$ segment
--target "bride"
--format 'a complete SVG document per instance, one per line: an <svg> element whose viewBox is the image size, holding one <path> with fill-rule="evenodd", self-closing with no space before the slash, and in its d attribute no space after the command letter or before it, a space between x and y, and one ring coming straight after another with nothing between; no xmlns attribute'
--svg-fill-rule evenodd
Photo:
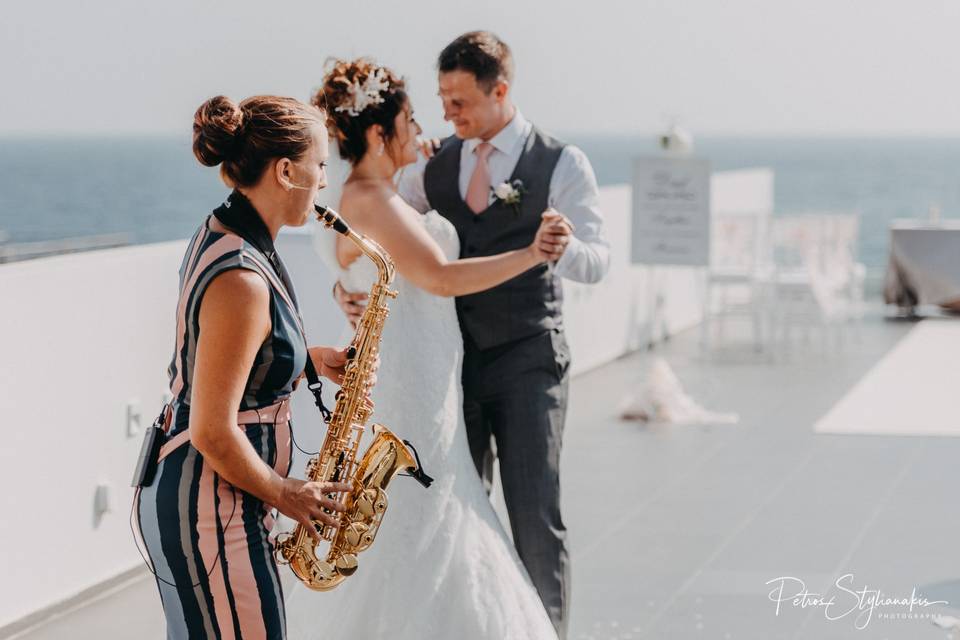
<svg viewBox="0 0 960 640"><path fill-rule="evenodd" d="M343 188L339 211L353 228L379 242L393 257L399 274L394 284L399 293L384 329L378 382L372 393L378 420L417 446L426 471L436 479L429 490L406 478L395 479L388 490L390 505L373 547L359 556L359 571L332 592L316 594L297 582L286 603L290 638L361 638L556 639L556 634L534 587L491 506L469 452L462 409L461 373L463 345L453 297L485 290L553 258L551 239L567 228L547 213L531 246L493 256L458 260L459 242L454 226L434 210L422 216L399 197L393 179L399 168L417 161L417 137L420 133L402 81L393 72L366 59L334 62L314 103L327 111L330 132L351 169ZM355 291L369 290L377 271L350 242L337 239L336 255L344 288Z"/></svg>

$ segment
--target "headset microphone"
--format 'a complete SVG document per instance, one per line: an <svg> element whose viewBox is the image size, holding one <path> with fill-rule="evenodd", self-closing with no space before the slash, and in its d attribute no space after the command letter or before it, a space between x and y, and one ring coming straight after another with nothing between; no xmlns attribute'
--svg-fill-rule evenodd
<svg viewBox="0 0 960 640"><path fill-rule="evenodd" d="M293 184L292 182L286 181L285 181L284 185L290 189L311 190L311 188Z"/></svg>

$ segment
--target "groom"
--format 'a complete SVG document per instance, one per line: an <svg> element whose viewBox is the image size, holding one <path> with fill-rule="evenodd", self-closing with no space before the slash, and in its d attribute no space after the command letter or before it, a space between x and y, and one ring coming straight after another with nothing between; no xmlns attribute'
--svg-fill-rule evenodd
<svg viewBox="0 0 960 640"><path fill-rule="evenodd" d="M407 169L400 182L400 196L423 213L433 208L453 223L459 235L462 258L491 255L528 246L534 239L544 211L553 210L565 217L574 234L558 236L557 261L540 266L487 291L457 298L456 305L465 344L463 369L464 411L472 456L489 489L494 456L499 457L501 481L516 547L560 636L565 635L569 601L569 572L566 531L560 515L559 464L568 393L570 355L563 331L561 278L590 283L599 281L608 269L608 244L603 235L596 180L584 153L545 134L523 117L510 98L514 69L510 48L490 31L463 34L444 49L438 58L439 90L446 120L454 124L456 134L443 141L430 160ZM364 295L348 293L336 286L337 298L347 315L356 318Z"/></svg>

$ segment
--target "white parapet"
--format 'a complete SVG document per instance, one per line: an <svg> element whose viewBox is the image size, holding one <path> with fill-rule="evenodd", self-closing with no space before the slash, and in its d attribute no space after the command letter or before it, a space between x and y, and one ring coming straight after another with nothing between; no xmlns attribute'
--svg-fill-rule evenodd
<svg viewBox="0 0 960 640"><path fill-rule="evenodd" d="M181 241L41 259L0 266L0 290L5 304L0 319L0 407L5 417L5 442L0 451L0 482L5 488L0 498L2 559L7 579L0 602L0 628L136 568L141 561L133 542L128 521L132 492L128 485L140 443L138 431L152 421L166 392L166 369L172 354L178 269L186 243ZM651 306L657 306L658 327L669 334L699 321L698 272L691 268L648 268L629 265L630 191L626 185L602 188L602 205L613 250L610 274L597 286L566 282L564 311L576 374L601 365L634 349L650 338ZM332 343L344 334L344 323L330 296L332 278L313 252L310 235L301 231L283 234L278 245L296 284L312 343ZM294 401L294 412L313 420L313 406L302 392Z"/></svg>
<svg viewBox="0 0 960 640"><path fill-rule="evenodd" d="M61 256L0 266L0 292L4 305L0 320L0 409L6 417L6 439L0 451L0 506L6 515L0 522L5 578L0 608L0 625L6 624L118 575L139 561L127 523L131 494L128 487L140 438L127 432L128 412L142 411L141 425L150 421L160 405L165 386L165 368L171 356L178 267L186 244L182 241ZM95 506L98 485L111 486L115 511L97 516Z"/></svg>

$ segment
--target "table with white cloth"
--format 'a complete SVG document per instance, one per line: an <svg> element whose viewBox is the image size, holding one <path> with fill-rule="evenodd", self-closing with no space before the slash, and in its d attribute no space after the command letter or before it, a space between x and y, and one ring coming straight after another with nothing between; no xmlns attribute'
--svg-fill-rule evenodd
<svg viewBox="0 0 960 640"><path fill-rule="evenodd" d="M960 220L941 221L936 223L913 220L895 220L890 227L890 249L884 287L884 299L889 304L895 304L904 309L912 309L917 306L931 304L951 308L960 304Z"/></svg>

